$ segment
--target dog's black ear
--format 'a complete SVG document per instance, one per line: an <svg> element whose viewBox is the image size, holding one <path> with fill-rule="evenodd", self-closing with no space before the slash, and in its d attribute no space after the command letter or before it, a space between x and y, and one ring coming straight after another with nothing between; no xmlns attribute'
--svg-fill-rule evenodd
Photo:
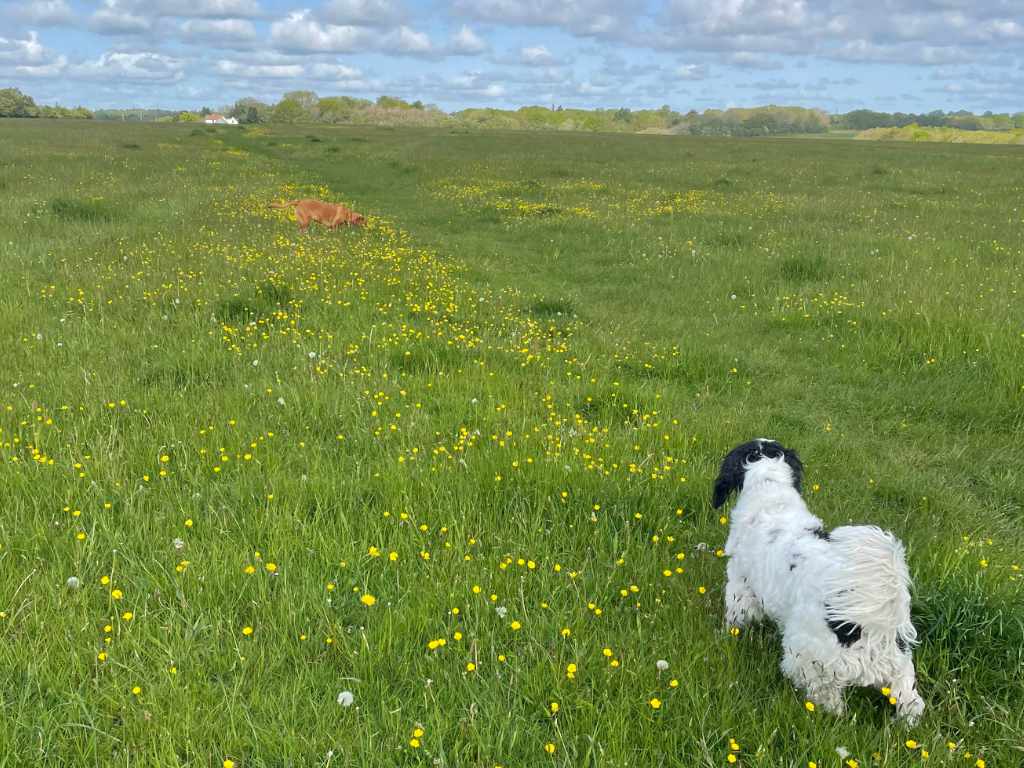
<svg viewBox="0 0 1024 768"><path fill-rule="evenodd" d="M784 459L787 464L792 470L794 488L800 494L803 478L804 470L802 462L796 452L788 448L783 450Z"/></svg>
<svg viewBox="0 0 1024 768"><path fill-rule="evenodd" d="M712 503L714 509L718 509L724 504L731 493L739 487L737 483L733 480L720 475L715 483Z"/></svg>
<svg viewBox="0 0 1024 768"><path fill-rule="evenodd" d="M735 450L726 456L722 463L719 475L714 484L712 504L715 509L720 508L726 501L731 493L742 488L744 473L742 454Z"/></svg>

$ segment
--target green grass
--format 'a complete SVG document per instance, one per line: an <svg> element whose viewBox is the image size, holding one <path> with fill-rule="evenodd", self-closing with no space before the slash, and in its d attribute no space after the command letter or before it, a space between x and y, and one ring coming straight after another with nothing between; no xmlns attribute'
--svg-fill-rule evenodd
<svg viewBox="0 0 1024 768"><path fill-rule="evenodd" d="M919 766L922 744L932 765L1019 765L1024 734L1024 603L1022 599L1024 374L1020 150L997 147L345 128L208 131L183 126L56 123L0 121L0 333L5 341L0 396L0 765L295 766L725 765L734 738L740 766L839 766L839 745L862 765ZM779 671L780 639L770 626L731 636L722 627L725 527L708 501L719 458L736 442L767 433L798 449L807 465L809 505L830 525L866 521L893 529L906 543L915 585L916 659L927 715L909 732L877 691L851 692L849 717L810 714ZM310 195L346 202L372 217L366 230L299 234L267 201ZM352 708L335 703L342 689L355 694Z"/></svg>

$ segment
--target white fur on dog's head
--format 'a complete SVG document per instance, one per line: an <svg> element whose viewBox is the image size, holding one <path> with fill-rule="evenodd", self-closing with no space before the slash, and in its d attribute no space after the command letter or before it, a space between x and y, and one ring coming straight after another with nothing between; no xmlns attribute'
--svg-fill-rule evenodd
<svg viewBox="0 0 1024 768"><path fill-rule="evenodd" d="M713 505L716 509L722 506L732 492L742 490L745 485L770 480L780 482L790 482L799 494L803 477L803 466L795 451L786 448L776 441L766 438L758 438L735 447L723 460L719 474L714 486Z"/></svg>

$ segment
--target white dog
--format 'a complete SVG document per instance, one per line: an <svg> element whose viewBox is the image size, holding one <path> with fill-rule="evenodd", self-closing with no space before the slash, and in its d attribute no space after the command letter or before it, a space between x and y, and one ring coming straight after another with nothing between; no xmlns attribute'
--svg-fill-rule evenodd
<svg viewBox="0 0 1024 768"><path fill-rule="evenodd" d="M838 714L845 712L844 688L854 685L890 688L899 715L913 724L922 713L925 705L916 688L911 649L917 638L910 616L910 580L901 543L891 534L873 526L843 526L826 533L821 520L810 513L800 494L803 467L796 453L769 439L757 439L734 448L724 459L714 489L713 506L719 509L733 491L740 492L732 514L725 552L729 556L725 608L727 624L739 627L767 616L778 624L783 634L784 655L781 666L782 672L820 708Z"/></svg>

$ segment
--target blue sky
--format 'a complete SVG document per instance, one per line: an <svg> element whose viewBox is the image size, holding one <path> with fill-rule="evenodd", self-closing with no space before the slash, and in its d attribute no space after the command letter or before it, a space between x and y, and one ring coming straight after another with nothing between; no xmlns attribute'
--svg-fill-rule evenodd
<svg viewBox="0 0 1024 768"><path fill-rule="evenodd" d="M678 111L771 103L820 107L832 113L862 107L890 111L969 110L1024 111L1024 0L257 0L0 0L0 87L16 86L47 104L181 108L222 107L245 95L275 101L288 90L311 89L323 96L341 94L373 98L383 93L433 103L448 111L469 106L517 107L528 104L635 108L669 106Z"/></svg>

